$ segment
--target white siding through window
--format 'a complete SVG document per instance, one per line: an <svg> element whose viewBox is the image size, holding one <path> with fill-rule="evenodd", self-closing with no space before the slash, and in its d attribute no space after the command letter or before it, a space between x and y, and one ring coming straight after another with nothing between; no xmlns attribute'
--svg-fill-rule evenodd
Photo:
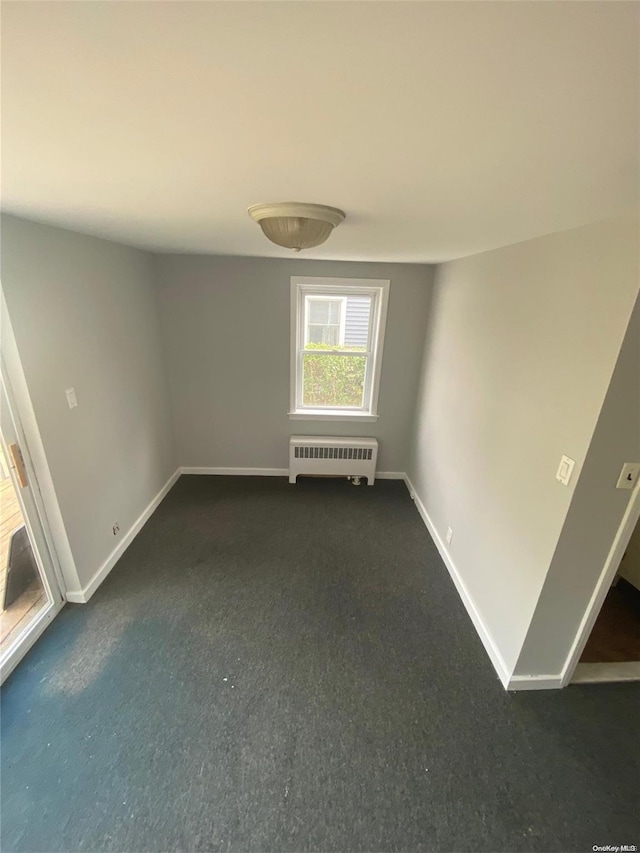
<svg viewBox="0 0 640 853"><path fill-rule="evenodd" d="M346 301L345 342L345 347L358 347L367 348L371 308L371 297L365 296L349 296Z"/></svg>

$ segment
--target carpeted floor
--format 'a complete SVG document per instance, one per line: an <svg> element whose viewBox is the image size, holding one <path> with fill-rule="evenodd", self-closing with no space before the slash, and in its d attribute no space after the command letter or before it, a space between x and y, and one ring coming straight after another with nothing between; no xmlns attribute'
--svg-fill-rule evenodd
<svg viewBox="0 0 640 853"><path fill-rule="evenodd" d="M640 843L638 721L640 691L636 684L571 687L563 691L505 694L403 483L386 481L357 489L345 481L303 480L293 487L281 478L182 477L88 605L68 605L4 686L2 705L2 851L23 851L591 851L594 845Z"/></svg>

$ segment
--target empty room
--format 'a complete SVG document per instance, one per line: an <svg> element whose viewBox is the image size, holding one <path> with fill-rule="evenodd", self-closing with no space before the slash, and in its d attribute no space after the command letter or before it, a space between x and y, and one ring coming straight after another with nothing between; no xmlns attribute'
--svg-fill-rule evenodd
<svg viewBox="0 0 640 853"><path fill-rule="evenodd" d="M0 396L0 846L7 853L177 853L183 851L362 853L638 850L640 671L640 4L636 2L498 2L87 0L3 0L2 17Z"/></svg>

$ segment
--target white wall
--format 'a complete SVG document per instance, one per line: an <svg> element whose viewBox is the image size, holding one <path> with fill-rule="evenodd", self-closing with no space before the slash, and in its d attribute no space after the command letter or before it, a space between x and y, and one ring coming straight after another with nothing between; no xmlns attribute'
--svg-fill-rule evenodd
<svg viewBox="0 0 640 853"><path fill-rule="evenodd" d="M118 520L121 539L176 469L159 329L158 309L149 256L137 250L9 216L2 216L2 286L27 385L80 583L85 586L106 560L118 542L111 527ZM79 406L69 411L64 390L75 386Z"/></svg>
<svg viewBox="0 0 640 853"><path fill-rule="evenodd" d="M165 255L154 258L161 294L162 319L178 457L182 466L284 468L288 467L288 437L292 434L376 436L380 442L379 470L406 471L408 444L431 288L432 268L426 266L200 256ZM391 283L380 391L379 420L374 423L289 420L290 332L290 277L298 275L391 279Z"/></svg>
<svg viewBox="0 0 640 853"><path fill-rule="evenodd" d="M549 236L448 263L438 269L415 418L409 474L430 519L443 540L448 525L454 532L449 555L509 675L513 672L556 548L617 358L638 289L637 220L627 217ZM554 479L562 453L577 460L571 486L564 487Z"/></svg>

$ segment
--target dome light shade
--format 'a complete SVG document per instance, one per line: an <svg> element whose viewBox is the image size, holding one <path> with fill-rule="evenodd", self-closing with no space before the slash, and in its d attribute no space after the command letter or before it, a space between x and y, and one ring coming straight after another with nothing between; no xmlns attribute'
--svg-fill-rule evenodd
<svg viewBox="0 0 640 853"><path fill-rule="evenodd" d="M344 220L345 216L344 212L336 208L318 204L287 202L285 203L257 204L248 208L248 213L260 226L266 237L277 245L291 249L296 252L317 246L325 242L334 228Z"/></svg>

